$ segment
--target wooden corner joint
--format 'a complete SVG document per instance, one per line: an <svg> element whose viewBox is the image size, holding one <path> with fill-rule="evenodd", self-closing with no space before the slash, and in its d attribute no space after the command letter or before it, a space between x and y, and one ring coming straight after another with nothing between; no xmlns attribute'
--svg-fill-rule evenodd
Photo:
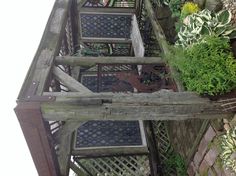
<svg viewBox="0 0 236 176"><path fill-rule="evenodd" d="M36 95L37 87L38 89L39 82L33 81L32 82L27 91L24 98L20 100L22 100L28 102L49 102L57 100L55 99L57 98L53 96L41 95Z"/></svg>

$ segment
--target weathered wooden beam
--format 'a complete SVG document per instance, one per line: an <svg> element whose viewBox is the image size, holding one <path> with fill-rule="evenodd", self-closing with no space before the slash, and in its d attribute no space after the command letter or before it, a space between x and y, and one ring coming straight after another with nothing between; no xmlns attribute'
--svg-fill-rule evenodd
<svg viewBox="0 0 236 176"><path fill-rule="evenodd" d="M36 94L40 96L43 92L45 88L50 71L53 64L54 57L58 54L61 40L62 36L63 36L69 9L71 4L71 0L56 0L50 16L48 21L43 35L39 46L30 68L28 72L21 90L19 94L18 99L20 99L24 98L28 89L34 80L34 82L39 82L39 85Z"/></svg>
<svg viewBox="0 0 236 176"><path fill-rule="evenodd" d="M86 13L84 12L91 13L114 13L112 14L117 13L130 14L134 14L136 12L135 8L114 8L108 7L110 8L104 7L92 8L86 7L80 8L78 5L78 11L81 12Z"/></svg>
<svg viewBox="0 0 236 176"><path fill-rule="evenodd" d="M199 118L203 119L208 118L218 118L227 117L233 114L228 112L224 112L219 102L213 102L205 98L201 98L195 94L190 92L167 92L159 91L161 92L149 94L148 93L134 94L98 94L86 95L78 97L57 97L56 102L42 103L41 108L45 120L79 120L77 121L98 120L182 120L194 118Z"/></svg>
<svg viewBox="0 0 236 176"><path fill-rule="evenodd" d="M145 4L145 8L147 9L147 14L151 22L153 29L154 33L159 44L164 55L164 58L169 56L168 55L170 54L170 50L169 50L167 41L164 33L161 26L158 21L155 14L151 3L150 0L144 0ZM179 75L177 71L171 65L170 68L171 75L175 80L175 81L178 91L184 91L185 89L181 82L179 78Z"/></svg>
<svg viewBox="0 0 236 176"><path fill-rule="evenodd" d="M64 84L69 90L74 91L89 93L91 93L91 91L76 80L72 77L67 74L57 67L54 66L53 69L53 73L57 80L58 80Z"/></svg>
<svg viewBox="0 0 236 176"><path fill-rule="evenodd" d="M88 43L123 43L121 44L126 43L131 44L132 42L132 40L131 39L123 38L93 38L85 37L81 37L80 40L81 42Z"/></svg>
<svg viewBox="0 0 236 176"><path fill-rule="evenodd" d="M141 146L137 147L133 146L128 147L128 146L126 147L103 147L97 148L93 147L89 148L85 148L77 150L76 149L72 150L72 155L77 156L81 156L92 157L101 156L116 155L139 154L148 154L148 150L147 146Z"/></svg>
<svg viewBox="0 0 236 176"><path fill-rule="evenodd" d="M158 57L85 57L67 56L57 56L55 62L59 65L81 66L89 67L93 66L97 64L165 64L164 60L162 58Z"/></svg>

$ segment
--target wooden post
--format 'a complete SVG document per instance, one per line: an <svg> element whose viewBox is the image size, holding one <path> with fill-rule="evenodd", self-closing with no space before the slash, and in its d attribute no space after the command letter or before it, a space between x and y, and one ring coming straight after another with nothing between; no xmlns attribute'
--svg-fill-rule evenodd
<svg viewBox="0 0 236 176"><path fill-rule="evenodd" d="M19 102L15 110L17 116L20 124L27 143L33 159L35 165L38 172L39 176L56 176L60 175L58 164L58 163L55 152L49 140L48 135L50 134L49 129L47 129L44 123L40 109L40 104L35 102Z"/></svg>

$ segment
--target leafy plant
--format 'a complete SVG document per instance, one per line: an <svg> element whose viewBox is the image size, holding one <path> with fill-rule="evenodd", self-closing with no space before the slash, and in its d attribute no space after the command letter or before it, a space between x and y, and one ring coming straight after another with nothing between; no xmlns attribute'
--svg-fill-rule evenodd
<svg viewBox="0 0 236 176"><path fill-rule="evenodd" d="M229 92L236 87L236 61L233 57L229 43L228 39L220 37L214 36L207 36L203 39L201 43L194 44L192 47L189 47L185 50L177 49L178 53L176 52L172 54L174 58L170 62L176 66L180 73L180 77L187 89L191 91L195 91L200 94L217 95Z"/></svg>
<svg viewBox="0 0 236 176"><path fill-rule="evenodd" d="M235 127L230 130L228 130L226 134L221 137L221 143L222 153L220 154L220 158L221 158L223 163L227 169L230 169L236 173L236 127Z"/></svg>
<svg viewBox="0 0 236 176"><path fill-rule="evenodd" d="M186 17L186 19L183 24L183 25L178 33L178 40L175 44L185 47L190 46L196 42L200 42L204 35L214 35L221 36L229 38L233 38L236 37L236 28L232 27L230 23L231 19L231 15L230 11L226 10L221 11L217 13L213 13L206 9L204 10L193 14Z"/></svg>
<svg viewBox="0 0 236 176"><path fill-rule="evenodd" d="M184 158L179 154L173 151L172 152L167 155L169 155L168 159L164 162L164 171L163 169L164 173L162 174L169 175L173 172L174 169L175 171L177 176L187 176L187 170Z"/></svg>
<svg viewBox="0 0 236 176"><path fill-rule="evenodd" d="M181 12L181 20L182 20L189 15L190 15L199 11L200 11L200 9L198 5L198 4L191 2L186 2L183 6Z"/></svg>

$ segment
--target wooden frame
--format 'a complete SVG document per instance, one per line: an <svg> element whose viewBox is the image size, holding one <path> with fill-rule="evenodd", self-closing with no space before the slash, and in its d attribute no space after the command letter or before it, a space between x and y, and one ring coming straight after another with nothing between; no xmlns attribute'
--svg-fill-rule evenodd
<svg viewBox="0 0 236 176"><path fill-rule="evenodd" d="M66 25L66 20L68 15L69 9L71 6L72 0L56 0L49 18L43 35L39 46L30 68L28 72L18 97L18 104L15 110L17 116L32 156L34 162L39 175L42 176L52 176L65 175L64 171L60 169L58 159L56 155L54 147L51 142L50 137L51 136L49 127L42 117L40 106L40 102L45 101L52 101L51 97L47 97L41 96L43 93L48 82L49 75L51 71L54 61L55 56L58 55L62 38L64 34L64 30Z"/></svg>
<svg viewBox="0 0 236 176"><path fill-rule="evenodd" d="M47 24L41 41L39 47L28 72L23 85L19 94L15 111L24 134L39 175L48 176L68 175L68 171L69 165L75 169L74 165L70 162L71 150L71 144L73 132L79 125L83 121L98 119L103 120L179 120L194 118L221 118L231 116L233 113L224 111L222 106L222 102L212 101L206 98L202 98L191 92L171 92L161 91L156 93L148 94L142 93L138 94L104 93L94 93L90 91L70 76L58 70L54 64L58 64L76 66L91 66L102 63L146 64L165 63L164 58L154 57L144 58L142 51L140 55L135 51L137 57L120 57L108 59L104 57L84 57L58 56L61 42L65 32L65 28L68 15L73 0L56 0ZM149 0L145 0L145 6L149 9L147 12L152 24L155 35L162 49L164 56L169 52L163 31L158 23ZM73 92L66 93L56 92L47 92L48 82L52 74L58 79L70 88ZM55 149L50 138L52 138L47 121L64 121L65 123L54 138L58 139L60 147L56 157ZM98 12L115 13L113 12L134 14L137 11L129 9L107 9L99 8ZM106 39L100 40L86 38L80 41L92 42L108 42L115 40ZM175 80L179 91L184 91L183 86L180 81ZM132 43L132 40L123 39L114 42ZM84 8L78 8L79 12L90 11ZM171 67L171 73L176 74L175 70ZM143 44L138 39L138 46Z"/></svg>

